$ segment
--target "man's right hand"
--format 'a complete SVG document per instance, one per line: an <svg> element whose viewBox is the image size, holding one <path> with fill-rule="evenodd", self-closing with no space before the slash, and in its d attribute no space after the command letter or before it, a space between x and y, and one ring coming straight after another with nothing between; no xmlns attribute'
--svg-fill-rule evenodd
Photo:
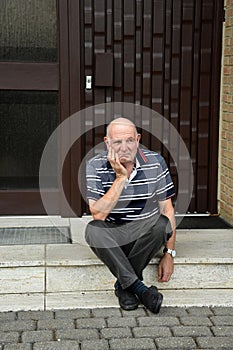
<svg viewBox="0 0 233 350"><path fill-rule="evenodd" d="M123 178L127 179L127 171L125 167L121 164L119 158L118 153L115 153L115 152L111 146L109 146L108 151L108 153L107 158L116 174L116 177L119 178Z"/></svg>

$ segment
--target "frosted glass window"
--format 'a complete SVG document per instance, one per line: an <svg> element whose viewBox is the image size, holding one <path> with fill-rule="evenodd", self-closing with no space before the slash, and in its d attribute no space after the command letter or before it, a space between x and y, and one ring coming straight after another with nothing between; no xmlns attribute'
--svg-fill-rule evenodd
<svg viewBox="0 0 233 350"><path fill-rule="evenodd" d="M57 61L57 11L56 0L0 0L0 61L13 61L36 62L52 62Z"/></svg>

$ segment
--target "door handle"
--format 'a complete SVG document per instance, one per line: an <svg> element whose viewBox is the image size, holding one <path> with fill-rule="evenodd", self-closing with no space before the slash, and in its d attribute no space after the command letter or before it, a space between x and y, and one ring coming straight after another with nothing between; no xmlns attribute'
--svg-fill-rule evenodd
<svg viewBox="0 0 233 350"><path fill-rule="evenodd" d="M86 89L88 90L92 89L92 76L88 76L90 75L86 76Z"/></svg>

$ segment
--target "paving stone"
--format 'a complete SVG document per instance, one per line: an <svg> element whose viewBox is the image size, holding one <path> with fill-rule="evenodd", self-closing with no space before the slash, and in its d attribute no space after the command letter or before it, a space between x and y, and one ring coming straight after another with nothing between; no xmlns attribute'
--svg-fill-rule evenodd
<svg viewBox="0 0 233 350"><path fill-rule="evenodd" d="M100 329L106 327L106 322L104 318L88 318L86 319L77 319L76 322L76 328L98 328Z"/></svg>
<svg viewBox="0 0 233 350"><path fill-rule="evenodd" d="M32 350L32 345L30 344L21 344L18 343L14 344L8 344L4 346L4 350Z"/></svg>
<svg viewBox="0 0 233 350"><path fill-rule="evenodd" d="M212 308L213 313L217 316L219 315L223 315L232 316L233 314L233 307L216 307L218 306Z"/></svg>
<svg viewBox="0 0 233 350"><path fill-rule="evenodd" d="M54 312L50 311L21 311L17 313L17 316L18 320L36 320L53 319L54 317Z"/></svg>
<svg viewBox="0 0 233 350"><path fill-rule="evenodd" d="M197 343L201 349L211 348L214 349L227 349L225 350L233 349L233 338L232 336L230 337L197 337L196 342L197 340Z"/></svg>
<svg viewBox="0 0 233 350"><path fill-rule="evenodd" d="M43 329L47 330L62 329L70 329L75 328L75 325L73 320L61 319L54 319L50 320L39 320L37 325L37 329L39 330L43 330Z"/></svg>
<svg viewBox="0 0 233 350"><path fill-rule="evenodd" d="M187 309L187 311L189 315L201 317L206 316L206 317L213 316L214 314L212 310L208 307L191 307Z"/></svg>
<svg viewBox="0 0 233 350"><path fill-rule="evenodd" d="M0 331L19 331L30 330L34 330L36 329L36 325L35 321L29 320L31 321L12 321L0 322Z"/></svg>
<svg viewBox="0 0 233 350"><path fill-rule="evenodd" d="M196 344L192 337L180 337L178 338L170 337L168 338L157 338L155 339L155 343L157 344L159 349L176 349L181 350L188 349L188 350L192 349L196 349Z"/></svg>
<svg viewBox="0 0 233 350"><path fill-rule="evenodd" d="M181 317L180 320L181 324L185 326L209 326L213 325L209 318L207 317L203 317L192 316L188 317Z"/></svg>
<svg viewBox="0 0 233 350"><path fill-rule="evenodd" d="M233 325L231 326L215 326L211 327L211 329L214 335L217 336L232 336L233 332Z"/></svg>
<svg viewBox="0 0 233 350"><path fill-rule="evenodd" d="M111 317L106 320L107 322L108 327L133 327L137 326L137 322L135 318L133 317Z"/></svg>
<svg viewBox="0 0 233 350"><path fill-rule="evenodd" d="M90 340L86 340L82 342L81 346L81 350L108 350L109 348L108 341L103 339L99 340L94 340L96 341Z"/></svg>
<svg viewBox="0 0 233 350"><path fill-rule="evenodd" d="M175 337L178 336L187 336L185 337L192 336L194 337L199 336L209 336L213 335L209 327L205 326L177 326L179 327L174 327L173 326L172 331Z"/></svg>
<svg viewBox="0 0 233 350"><path fill-rule="evenodd" d="M0 315L0 322L5 321L12 321L16 320L17 316L16 312L1 312Z"/></svg>
<svg viewBox="0 0 233 350"><path fill-rule="evenodd" d="M122 316L120 308L95 308L97 309L92 309L92 315L95 317L102 317L104 318L113 316L120 317Z"/></svg>
<svg viewBox="0 0 233 350"><path fill-rule="evenodd" d="M177 317L186 316L188 315L187 309L186 308L174 307L162 307L160 310L159 315L160 317L171 316ZM148 313L150 316L151 317L157 317L158 315L151 313L153 312L148 311Z"/></svg>
<svg viewBox="0 0 233 350"><path fill-rule="evenodd" d="M90 309L76 309L74 310L59 310L55 312L55 318L67 318L72 319L83 318L90 317Z"/></svg>
<svg viewBox="0 0 233 350"><path fill-rule="evenodd" d="M33 346L33 350L80 350L80 347L79 342L75 341L61 341L59 342L47 342L35 343Z"/></svg>
<svg viewBox="0 0 233 350"><path fill-rule="evenodd" d="M133 339L127 338L129 339L113 339L109 340L110 348L112 350L134 350L138 349L141 350L145 349L147 350L152 349L156 349L156 347L154 341L151 339L145 338L141 338Z"/></svg>
<svg viewBox="0 0 233 350"><path fill-rule="evenodd" d="M118 328L106 328L101 330L100 332L102 337L106 339L116 338L131 337L132 337L132 333L130 328L128 327L120 328L120 327Z"/></svg>
<svg viewBox="0 0 233 350"><path fill-rule="evenodd" d="M76 330L60 330L56 331L55 335L57 340L76 340L80 341L94 339L99 339L99 334L97 330L95 329L82 329Z"/></svg>
<svg viewBox="0 0 233 350"><path fill-rule="evenodd" d="M0 332L0 343L14 343L19 341L19 336L21 335L17 332Z"/></svg>
<svg viewBox="0 0 233 350"><path fill-rule="evenodd" d="M147 312L145 308L143 307L139 307L138 309L134 310L126 311L128 310L123 310L123 309L121 310L123 317L140 317L147 316Z"/></svg>
<svg viewBox="0 0 233 350"><path fill-rule="evenodd" d="M155 317L139 317L138 320L139 326L173 326L180 325L178 318L169 316L167 317L162 317L159 316Z"/></svg>
<svg viewBox="0 0 233 350"><path fill-rule="evenodd" d="M139 338L147 337L148 338L163 337L167 337L172 336L170 329L168 327L164 327L162 326L158 327L154 326L155 327L134 327L132 331L133 331L133 333L134 337Z"/></svg>
<svg viewBox="0 0 233 350"><path fill-rule="evenodd" d="M233 325L233 316L212 316L214 317L210 317L210 319L213 323L213 324L217 326L224 325Z"/></svg>
<svg viewBox="0 0 233 350"><path fill-rule="evenodd" d="M27 331L22 333L21 338L23 343L31 343L45 341L52 341L53 339L53 332L51 331L41 330L43 331Z"/></svg>

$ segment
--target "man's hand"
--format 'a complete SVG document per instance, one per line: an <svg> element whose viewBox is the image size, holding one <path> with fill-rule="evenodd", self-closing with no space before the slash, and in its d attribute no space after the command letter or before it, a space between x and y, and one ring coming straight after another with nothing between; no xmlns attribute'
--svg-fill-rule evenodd
<svg viewBox="0 0 233 350"><path fill-rule="evenodd" d="M113 183L110 189L97 201L89 199L89 207L94 220L105 220L109 214L116 205L118 201L125 184L127 177L127 171L125 167L120 163L119 158L117 152L116 154L110 145L107 158L116 174L116 178Z"/></svg>
<svg viewBox="0 0 233 350"><path fill-rule="evenodd" d="M127 171L126 169L120 162L118 154L114 152L113 148L110 145L108 149L108 154L107 158L116 174L117 179L118 178L122 177L127 178Z"/></svg>
<svg viewBox="0 0 233 350"><path fill-rule="evenodd" d="M174 262L173 257L169 254L165 253L163 257L161 258L158 269L158 282L167 282L169 281L174 270Z"/></svg>

